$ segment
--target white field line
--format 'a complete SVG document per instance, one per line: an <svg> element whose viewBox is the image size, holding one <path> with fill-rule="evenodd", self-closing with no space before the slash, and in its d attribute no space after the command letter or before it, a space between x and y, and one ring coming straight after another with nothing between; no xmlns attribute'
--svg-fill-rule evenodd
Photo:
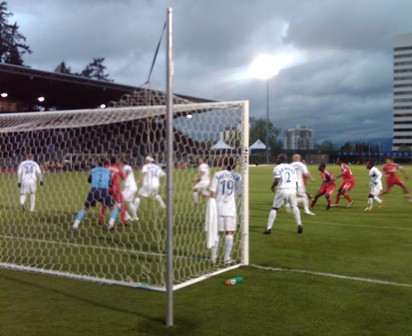
<svg viewBox="0 0 412 336"><path fill-rule="evenodd" d="M347 224L332 222L324 222L313 220L303 220L303 225L305 225L305 223L312 224L330 225L335 226L345 226L353 228L369 228L379 230L379 229L386 230L393 230L408 231L412 231L412 227L402 227L386 226L372 225L354 224L356 225L351 224ZM290 220L291 224L294 221Z"/></svg>
<svg viewBox="0 0 412 336"><path fill-rule="evenodd" d="M290 269L263 266L254 264L251 264L248 266L263 270L283 272L288 272L308 274L334 278L356 281L371 283L385 285L401 287L407 287L412 288L412 284L409 284L393 282L380 280L357 277L354 277L336 274L331 273L317 272L308 270Z"/></svg>

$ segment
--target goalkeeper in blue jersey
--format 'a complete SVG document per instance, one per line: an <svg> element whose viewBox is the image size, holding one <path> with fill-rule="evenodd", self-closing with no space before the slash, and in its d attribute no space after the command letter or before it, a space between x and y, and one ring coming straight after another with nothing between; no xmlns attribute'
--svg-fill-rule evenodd
<svg viewBox="0 0 412 336"><path fill-rule="evenodd" d="M114 223L116 218L118 214L118 208L114 200L108 191L108 189L111 184L111 173L109 169L103 167L103 163L100 163L99 166L92 168L88 177L88 181L91 185L91 189L88 193L86 200L84 204L84 209L80 210L77 215L72 227L73 230L77 230L80 223L83 218L88 210L91 206L95 206L98 201L106 208L111 208L110 219L108 225L109 230L113 230L115 228Z"/></svg>

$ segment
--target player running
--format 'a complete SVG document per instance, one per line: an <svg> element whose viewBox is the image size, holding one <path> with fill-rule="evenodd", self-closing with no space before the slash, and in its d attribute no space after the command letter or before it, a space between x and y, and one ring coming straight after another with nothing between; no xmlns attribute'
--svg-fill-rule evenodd
<svg viewBox="0 0 412 336"><path fill-rule="evenodd" d="M108 225L109 230L114 230L115 228L114 222L118 214L118 208L113 198L109 192L109 188L111 184L111 171L104 167L101 162L97 167L92 168L89 174L88 181L91 185L91 189L88 193L86 200L84 204L84 208L78 212L75 220L72 226L72 230L77 230L80 223L83 218L90 207L95 206L97 202L101 203L103 207L111 209Z"/></svg>
<svg viewBox="0 0 412 336"><path fill-rule="evenodd" d="M381 183L382 174L378 168L374 167L374 161L370 161L366 163L366 167L369 171L369 183L370 191L368 197L368 206L363 210L366 211L372 211L373 206L373 202L374 200L381 206L383 202L378 196L382 189L382 181Z"/></svg>
<svg viewBox="0 0 412 336"><path fill-rule="evenodd" d="M139 179L142 183L142 186L138 192L134 202L137 211L139 207L141 201L141 197L151 197L155 199L159 204L161 208L167 208L162 198L158 193L158 191L160 184L160 178L166 175L160 167L154 163L154 159L150 156L146 156Z"/></svg>
<svg viewBox="0 0 412 336"><path fill-rule="evenodd" d="M198 168L198 173L195 177L194 179L194 183L195 183L192 190L193 200L194 205L197 205L199 202L199 192L202 196L206 197L209 195L208 190L208 189L210 182L210 170L209 166L205 161L203 157L199 157L197 160Z"/></svg>
<svg viewBox="0 0 412 336"><path fill-rule="evenodd" d="M135 195L138 189L134 174L133 168L130 166L126 160L123 160L122 170L125 176L123 189L122 192L123 201L128 207L132 215L130 215L126 208L125 214L125 218L127 221L132 220L134 221L138 219L136 212L136 207L134 203Z"/></svg>
<svg viewBox="0 0 412 336"><path fill-rule="evenodd" d="M393 157L386 157L384 166L382 168L384 174L386 178L386 188L382 190L379 194L379 196L389 193L390 189L395 185L397 185L401 187L403 191L404 195L406 201L412 202L412 199L407 188L405 183L398 177L396 173L398 170L401 171L406 179L409 179L409 176L404 168L398 164L394 163Z"/></svg>
<svg viewBox="0 0 412 336"><path fill-rule="evenodd" d="M38 178L42 187L43 183L42 173L39 164L33 160L33 155L29 153L26 157L26 160L22 161L19 166L17 172L17 184L20 191L20 203L23 213L25 210L25 203L27 195L30 194L30 212L35 211L35 202L36 198L35 194L37 189L37 180Z"/></svg>
<svg viewBox="0 0 412 336"><path fill-rule="evenodd" d="M292 157L293 162L291 164L295 170L297 177L298 188L297 195L297 203L303 203L304 213L308 215L316 215L310 211L309 206L309 200L308 195L305 188L306 180L309 179L314 180L312 176L308 170L306 165L301 161L301 155L295 153Z"/></svg>
<svg viewBox="0 0 412 336"><path fill-rule="evenodd" d="M341 177L342 177L343 180L340 185L336 196L335 202L331 205L332 207L337 206L339 202L340 196L344 196L348 201L348 203L347 207L350 208L353 204L354 202L348 193L348 191L352 189L355 183L355 180L351 170L348 165L344 162L343 162L341 158L338 157L336 160L336 164L340 165L341 173L334 178L335 180Z"/></svg>
<svg viewBox="0 0 412 336"><path fill-rule="evenodd" d="M332 173L328 170L326 168L326 164L324 163L320 163L318 167L319 172L320 170L320 175L322 182L316 194L310 204L310 209L314 209L313 208L317 201L320 196L325 195L325 197L327 201L327 205L326 210L329 210L331 206L331 197L333 193L336 186L334 182L334 177Z"/></svg>
<svg viewBox="0 0 412 336"><path fill-rule="evenodd" d="M272 192L275 192L275 186L276 190L271 210L268 217L266 228L264 234L271 234L271 229L276 218L278 209L285 203L289 204L292 210L292 212L297 224L297 231L299 234L303 232L300 211L297 205L297 196L296 198L298 184L296 172L292 165L287 163L287 158L285 154L279 154L278 159L278 163L274 168L273 173L274 179L271 188Z"/></svg>

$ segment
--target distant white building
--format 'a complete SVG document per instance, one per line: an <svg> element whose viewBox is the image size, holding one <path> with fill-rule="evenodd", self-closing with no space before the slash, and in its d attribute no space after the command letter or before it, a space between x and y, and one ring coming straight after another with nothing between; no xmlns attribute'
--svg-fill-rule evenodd
<svg viewBox="0 0 412 336"><path fill-rule="evenodd" d="M289 129L284 131L283 142L283 149L288 150L313 150L314 148L313 130L308 128L304 125L297 125L296 128Z"/></svg>
<svg viewBox="0 0 412 336"><path fill-rule="evenodd" d="M393 83L393 131L392 150L398 150L407 147L412 148L412 33L405 34L394 36L393 45L394 74Z"/></svg>

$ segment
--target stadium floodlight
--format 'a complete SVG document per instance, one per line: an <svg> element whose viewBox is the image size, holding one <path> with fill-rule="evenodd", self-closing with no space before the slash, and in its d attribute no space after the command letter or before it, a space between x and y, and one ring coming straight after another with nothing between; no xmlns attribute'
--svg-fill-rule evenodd
<svg viewBox="0 0 412 336"><path fill-rule="evenodd" d="M8 97L8 93L4 92L0 94L1 97L4 98Z"/></svg>
<svg viewBox="0 0 412 336"><path fill-rule="evenodd" d="M265 138L266 152L266 163L269 163L269 79L278 74L280 69L277 64L276 59L273 55L265 54L259 54L253 62L250 67L250 72L252 76L259 79L266 80L266 118L267 126Z"/></svg>
<svg viewBox="0 0 412 336"><path fill-rule="evenodd" d="M46 97L41 96L36 99L40 102L44 102L45 98Z"/></svg>

